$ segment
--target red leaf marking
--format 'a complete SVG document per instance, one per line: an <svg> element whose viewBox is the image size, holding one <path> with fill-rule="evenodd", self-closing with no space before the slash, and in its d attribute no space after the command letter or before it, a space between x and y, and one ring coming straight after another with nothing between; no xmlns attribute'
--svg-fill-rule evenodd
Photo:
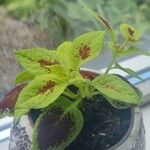
<svg viewBox="0 0 150 150"><path fill-rule="evenodd" d="M49 92L53 92L54 90L55 84L56 86L55 82L51 81L49 81L46 83L47 84L43 86L39 91L39 92L43 94L49 90L51 91Z"/></svg>
<svg viewBox="0 0 150 150"><path fill-rule="evenodd" d="M5 111L6 110L13 111L14 108L19 95L22 90L22 89L28 84L24 83L22 84L21 84L17 86L5 95L5 96L0 102L0 110Z"/></svg>
<svg viewBox="0 0 150 150"><path fill-rule="evenodd" d="M128 31L129 35L133 36L134 34L134 32L129 26Z"/></svg>
<svg viewBox="0 0 150 150"><path fill-rule="evenodd" d="M106 84L101 85L105 88L107 88L117 92L122 92L118 89L117 88L117 87L111 84L108 83Z"/></svg>
<svg viewBox="0 0 150 150"><path fill-rule="evenodd" d="M51 72L50 68L46 67L49 66L57 64L61 64L57 61L47 61L43 59L41 60L40 60L37 62L41 65L40 66L48 70L49 74Z"/></svg>
<svg viewBox="0 0 150 150"><path fill-rule="evenodd" d="M113 89L114 91L114 85L108 84L104 84L103 87L106 88Z"/></svg>
<svg viewBox="0 0 150 150"><path fill-rule="evenodd" d="M39 60L38 63L40 63L41 67L49 66L57 64L61 64L57 61L47 61L43 59L41 60Z"/></svg>
<svg viewBox="0 0 150 150"><path fill-rule="evenodd" d="M85 45L84 46L81 42L81 48L79 50L79 55L82 59L83 60L87 58L89 55L90 57L90 52L91 48L89 46Z"/></svg>
<svg viewBox="0 0 150 150"><path fill-rule="evenodd" d="M95 79L96 75L97 76L99 75L96 73L91 72L87 71L85 71L81 70L80 73L84 79L88 79L91 80Z"/></svg>

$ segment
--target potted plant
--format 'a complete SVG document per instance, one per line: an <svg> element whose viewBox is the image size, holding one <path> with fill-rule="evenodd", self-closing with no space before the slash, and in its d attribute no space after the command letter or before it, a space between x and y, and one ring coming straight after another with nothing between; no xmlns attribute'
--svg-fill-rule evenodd
<svg viewBox="0 0 150 150"><path fill-rule="evenodd" d="M107 30L90 32L82 35L77 38L72 42L68 41L61 44L56 50L58 51L39 48L24 50L16 52L15 54L20 63L25 69L22 73L17 76L16 81L17 86L13 90L8 93L0 103L1 116L9 115L13 115L15 119L11 134L10 143L10 149L13 150L19 149L20 150L65 150L103 150L107 149L112 150L144 150L144 129L140 109L136 106L141 103L141 92L122 77L119 75L109 73L110 69L118 68L141 80L141 78L132 70L128 68L124 68L117 63L117 59L128 55L139 54L150 55L135 47L140 38L140 33L133 27L127 24L121 24L119 29L124 40L122 44L118 43L118 39L116 34L110 26L104 19L94 12L86 7L85 8L89 13L102 22L106 29ZM109 32L110 38L107 43L112 53L112 61L108 66L104 73L99 73L88 71L83 71L80 66L93 59L100 54L104 43L104 37Z"/></svg>

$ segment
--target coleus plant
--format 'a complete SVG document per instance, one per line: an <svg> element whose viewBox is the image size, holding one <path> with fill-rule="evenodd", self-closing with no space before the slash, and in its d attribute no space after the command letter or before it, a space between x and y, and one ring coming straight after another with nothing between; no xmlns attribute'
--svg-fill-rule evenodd
<svg viewBox="0 0 150 150"><path fill-rule="evenodd" d="M9 115L13 115L17 118L27 114L32 110L38 110L42 111L35 123L33 135L33 141L32 148L35 150L41 149L60 150L65 149L78 135L83 127L84 121L80 107L82 107L81 103L85 98L90 99L95 95L102 95L115 107L120 108L124 108L137 105L141 103L141 92L132 86L118 75L110 74L110 70L117 68L141 80L137 73L129 68L125 68L117 63L118 58L130 55L139 54L149 55L149 54L135 47L141 36L139 32L133 27L125 23L120 25L120 32L124 40L120 45L116 34L107 22L107 21L85 6L83 7L99 21L103 24L106 29L107 30L90 32L80 36L73 41L68 41L63 43L55 50L49 50L41 48L22 50L15 53L16 56L20 63L25 69L22 73L17 76L16 81L17 86L4 97L0 104L1 116ZM100 55L103 47L105 36L107 33L111 36L107 44L111 51L112 55L112 60L105 72L98 75L93 79L92 79L87 76L83 75L80 71L81 66L87 62L94 59L96 56ZM72 91L69 87L72 85L77 88L76 92Z"/></svg>

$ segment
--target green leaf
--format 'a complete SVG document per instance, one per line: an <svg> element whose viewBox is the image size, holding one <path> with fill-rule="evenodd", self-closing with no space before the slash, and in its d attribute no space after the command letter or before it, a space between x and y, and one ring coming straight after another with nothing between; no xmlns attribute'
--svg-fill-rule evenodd
<svg viewBox="0 0 150 150"><path fill-rule="evenodd" d="M139 80L143 81L143 79L142 78L138 76L137 72L136 72L133 70L129 68L125 68L121 66L117 63L115 63L115 68L117 68L125 72L134 77L139 79Z"/></svg>
<svg viewBox="0 0 150 150"><path fill-rule="evenodd" d="M16 85L17 84L27 81L34 79L34 75L33 75L30 73L26 71L21 72L16 78L15 81Z"/></svg>
<svg viewBox="0 0 150 150"><path fill-rule="evenodd" d="M126 109L132 106L132 107L136 106L134 104L123 102L119 100L114 100L107 97L106 96L107 101L114 107L118 109Z"/></svg>
<svg viewBox="0 0 150 150"><path fill-rule="evenodd" d="M56 75L41 75L39 76L38 76L33 80L31 82L28 86L25 87L19 96L15 108L15 114L16 116L20 116L27 112L31 109L38 109L46 107L55 101L63 92L67 86L67 81L64 80L64 78L57 77Z"/></svg>
<svg viewBox="0 0 150 150"><path fill-rule="evenodd" d="M120 27L120 31L123 37L126 41L135 42L139 40L141 36L141 33L136 29L128 24L124 23L125 24L121 24Z"/></svg>
<svg viewBox="0 0 150 150"><path fill-rule="evenodd" d="M81 0L79 0L83 8L92 16L99 22L100 22L100 25L101 23L104 27L109 33L114 43L117 43L117 39L118 40L116 35L114 31L112 29L108 22L105 20L107 19L105 19L100 15L85 5L85 3Z"/></svg>
<svg viewBox="0 0 150 150"><path fill-rule="evenodd" d="M92 85L102 94L107 97L117 101L128 103L132 105L135 104L135 105L140 103L141 101L140 97L139 96L133 88L126 82L117 76L115 75L108 74L106 75L101 75L97 77L92 81Z"/></svg>
<svg viewBox="0 0 150 150"><path fill-rule="evenodd" d="M57 49L58 56L63 67L68 70L76 70L78 68L79 58L76 58L75 54L74 53L75 49L74 51L74 46L72 42L67 41L67 42L62 43Z"/></svg>
<svg viewBox="0 0 150 150"><path fill-rule="evenodd" d="M81 0L79 0L81 4L82 7L92 16L103 25L106 29L111 30L112 30L110 26L106 20L100 16L98 15L100 14L98 14L94 11L86 6L84 2Z"/></svg>
<svg viewBox="0 0 150 150"><path fill-rule="evenodd" d="M127 48L129 49L117 50L117 57L119 58L128 56L139 55L143 55L150 56L150 53L140 49L136 47L130 46L132 47Z"/></svg>
<svg viewBox="0 0 150 150"><path fill-rule="evenodd" d="M91 32L84 34L80 36L72 42L65 42L60 45L57 50L58 50L58 53L59 59L64 68L67 68L68 70L75 71L79 69L80 65L81 65L93 59L100 54L101 50L103 46L103 42L105 31L94 31L96 32Z"/></svg>
<svg viewBox="0 0 150 150"><path fill-rule="evenodd" d="M55 103L50 106L49 110L48 110L42 114L40 116L36 122L34 129L33 136L33 149L35 150L39 150L43 149L48 150L48 149L53 150L62 150L64 149L77 137L81 130L83 126L83 118L82 114L76 106L70 108L72 109L68 110L72 104L67 98L61 97Z"/></svg>
<svg viewBox="0 0 150 150"><path fill-rule="evenodd" d="M67 80L69 78L68 74L69 76L69 72L66 70L64 70L66 69L59 65L55 65L51 67L51 74L56 75L61 79L63 80Z"/></svg>
<svg viewBox="0 0 150 150"><path fill-rule="evenodd" d="M80 36L76 39L75 39L73 43L74 43L74 59L80 60L79 61L79 65L81 65L93 59L98 56L101 52L103 46L103 42L105 33L105 31L94 31L96 32L91 32L84 34Z"/></svg>
<svg viewBox="0 0 150 150"><path fill-rule="evenodd" d="M56 51L49 50L40 48L35 48L37 49L31 49L19 51L15 53L16 56L19 61L24 68L30 73L36 76L36 75L43 74L47 74L51 73L51 69L50 71L51 66L60 64L59 60L58 62L58 58L56 52Z"/></svg>
<svg viewBox="0 0 150 150"><path fill-rule="evenodd" d="M118 100L114 100L105 96L105 97L112 106L118 109L126 109L127 108L137 106L135 104L127 103L128 102L123 102ZM135 91L140 98L141 100L143 95L142 92L137 88L135 88Z"/></svg>

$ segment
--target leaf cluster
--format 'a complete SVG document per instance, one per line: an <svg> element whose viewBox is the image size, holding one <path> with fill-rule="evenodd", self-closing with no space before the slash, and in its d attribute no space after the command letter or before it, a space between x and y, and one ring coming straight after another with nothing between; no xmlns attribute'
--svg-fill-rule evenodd
<svg viewBox="0 0 150 150"><path fill-rule="evenodd" d="M105 30L86 33L78 37L72 41L67 41L58 46L56 50L51 50L40 48L22 50L15 53L17 59L24 68L23 72L16 77L16 84L26 83L25 88L19 88L19 92L14 91L16 97L10 96L9 99L13 98L13 102L15 103L15 107L10 110L14 113L15 117L20 117L23 115L27 114L33 109L40 109L42 113L37 120L35 124L33 136L33 149L42 149L43 147L42 141L45 140L44 149L57 150L61 150L66 148L77 136L80 132L83 126L84 120L82 113L79 108L79 106L84 99L85 98L89 99L95 95L103 95L112 106L119 108L125 108L137 105L141 103L141 92L133 87L133 86L117 75L108 73L111 69L118 68L139 79L141 79L134 71L129 68L124 68L117 63L117 59L128 55L141 54L148 55L150 54L136 48L135 45L140 39L140 33L133 27L125 23L120 25L120 32L125 41L122 44L118 43L118 37L107 21L96 13L85 6L82 6L104 26ZM81 66L101 54L105 39L105 34L110 35L111 40L107 44L109 45L112 55L112 61L107 68L105 72L99 75L92 80L80 73ZM72 91L68 88L71 84L77 88L77 92ZM8 101L8 97L5 97L3 102ZM2 108L1 104L0 108Z"/></svg>

